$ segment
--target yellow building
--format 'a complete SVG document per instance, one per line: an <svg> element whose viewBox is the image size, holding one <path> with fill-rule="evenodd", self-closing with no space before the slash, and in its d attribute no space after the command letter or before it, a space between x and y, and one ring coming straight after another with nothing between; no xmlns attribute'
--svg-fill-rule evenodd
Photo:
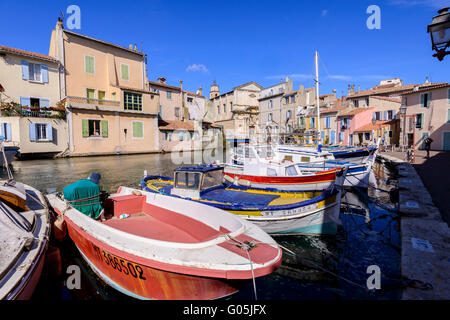
<svg viewBox="0 0 450 320"><path fill-rule="evenodd" d="M159 152L157 117L159 104L159 94L146 89L147 76L146 55L135 48L126 48L63 29L63 22L59 20L52 32L49 55L57 57L61 64L60 80L61 84L61 94L65 99L68 127L70 155L86 155Z"/></svg>

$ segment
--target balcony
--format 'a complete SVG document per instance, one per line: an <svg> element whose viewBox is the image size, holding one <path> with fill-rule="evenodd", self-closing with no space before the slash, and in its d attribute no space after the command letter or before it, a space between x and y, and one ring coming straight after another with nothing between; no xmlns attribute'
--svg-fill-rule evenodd
<svg viewBox="0 0 450 320"><path fill-rule="evenodd" d="M98 106L109 107L120 107L120 101L116 101L100 99L93 99L84 97L80 97L68 96L67 98L66 96L66 101L70 106L75 107L80 106L78 107L83 107L87 105L90 106L94 107Z"/></svg>
<svg viewBox="0 0 450 320"><path fill-rule="evenodd" d="M58 103L58 107L47 107L31 106L33 107L24 106L14 103L8 103L0 105L0 115L4 117L26 117L47 118L64 119L66 118L65 111L64 107Z"/></svg>

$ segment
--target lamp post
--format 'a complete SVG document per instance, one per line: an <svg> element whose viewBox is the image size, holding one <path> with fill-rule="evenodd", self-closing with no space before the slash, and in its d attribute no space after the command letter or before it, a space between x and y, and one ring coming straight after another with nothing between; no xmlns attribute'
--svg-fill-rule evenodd
<svg viewBox="0 0 450 320"><path fill-rule="evenodd" d="M430 35L432 44L432 49L437 52L432 57L437 57L439 61L442 61L447 54L450 54L450 51L445 51L450 45L450 16L449 7L446 7L439 10L437 16L433 17L432 22L427 27L427 31Z"/></svg>

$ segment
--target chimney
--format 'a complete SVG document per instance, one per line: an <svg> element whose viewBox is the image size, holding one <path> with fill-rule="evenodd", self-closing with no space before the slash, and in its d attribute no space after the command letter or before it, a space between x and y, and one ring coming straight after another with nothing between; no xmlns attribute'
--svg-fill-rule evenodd
<svg viewBox="0 0 450 320"><path fill-rule="evenodd" d="M183 81L181 80L179 81L180 85L180 90L182 90L183 86L182 87Z"/></svg>
<svg viewBox="0 0 450 320"><path fill-rule="evenodd" d="M165 84L166 80L164 77L160 77L156 80L158 80L158 82Z"/></svg>
<svg viewBox="0 0 450 320"><path fill-rule="evenodd" d="M138 52L138 49L136 43L134 46L134 51Z"/></svg>

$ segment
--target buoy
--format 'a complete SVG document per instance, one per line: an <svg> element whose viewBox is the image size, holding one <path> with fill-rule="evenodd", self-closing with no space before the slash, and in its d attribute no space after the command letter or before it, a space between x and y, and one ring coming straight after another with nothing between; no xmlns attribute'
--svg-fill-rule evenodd
<svg viewBox="0 0 450 320"><path fill-rule="evenodd" d="M56 240L57 239L58 241L62 241L66 235L67 233L67 228L65 220L64 222L64 217L61 215L59 215L53 224L53 234Z"/></svg>

